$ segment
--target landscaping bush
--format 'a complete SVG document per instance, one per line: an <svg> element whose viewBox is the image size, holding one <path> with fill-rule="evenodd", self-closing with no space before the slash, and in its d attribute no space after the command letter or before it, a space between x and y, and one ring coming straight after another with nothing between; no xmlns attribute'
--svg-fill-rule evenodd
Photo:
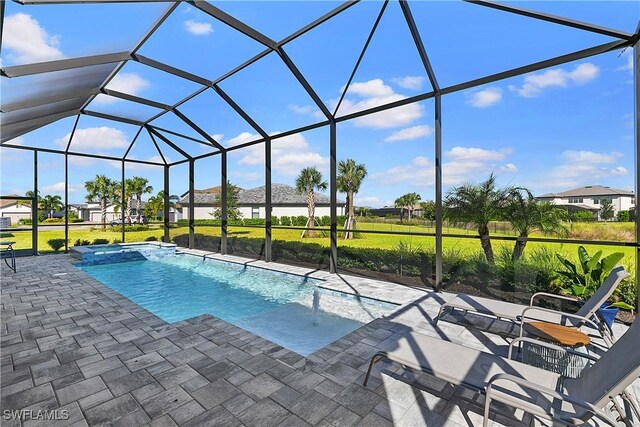
<svg viewBox="0 0 640 427"><path fill-rule="evenodd" d="M55 253L59 252L60 249L65 246L66 240L67 239L62 239L59 238L55 239L49 239L47 242L52 249L53 249Z"/></svg>
<svg viewBox="0 0 640 427"><path fill-rule="evenodd" d="M18 220L18 224L23 225L31 225L33 220L25 218L21 218Z"/></svg>
<svg viewBox="0 0 640 427"><path fill-rule="evenodd" d="M63 223L65 222L64 218L48 218L44 220L43 223L47 224L48 223Z"/></svg>
<svg viewBox="0 0 640 427"><path fill-rule="evenodd" d="M93 240L92 245L100 245L109 244L109 240L107 239L102 238L98 238Z"/></svg>
<svg viewBox="0 0 640 427"><path fill-rule="evenodd" d="M280 225L285 226L292 226L292 224L291 217L287 216L281 216L280 219Z"/></svg>
<svg viewBox="0 0 640 427"><path fill-rule="evenodd" d="M272 214L271 221L272 226L275 226L280 225L279 218L280 217L274 216Z"/></svg>
<svg viewBox="0 0 640 427"><path fill-rule="evenodd" d="M91 243L89 240L81 239L77 239L74 244L74 246L82 246L91 245Z"/></svg>
<svg viewBox="0 0 640 427"><path fill-rule="evenodd" d="M594 220L593 214L589 211L577 211L572 214L571 215L571 219L576 222L593 222Z"/></svg>
<svg viewBox="0 0 640 427"><path fill-rule="evenodd" d="M147 225L143 225L142 224L138 225L126 225L124 229L125 229L125 232L130 232L147 231L151 228ZM108 228L109 231L118 232L122 232L122 227L123 226L120 225L116 226L112 226ZM95 230L101 230L100 226Z"/></svg>
<svg viewBox="0 0 640 427"><path fill-rule="evenodd" d="M264 226L265 224L265 219L261 218L249 218L242 220L242 224L245 226Z"/></svg>
<svg viewBox="0 0 640 427"><path fill-rule="evenodd" d="M299 216L291 217L292 225L298 227L305 227L307 223L308 218L306 216L302 215Z"/></svg>
<svg viewBox="0 0 640 427"><path fill-rule="evenodd" d="M619 211L617 214L617 220L620 222L630 222L631 220L631 216L629 211L628 210L626 211Z"/></svg>
<svg viewBox="0 0 640 427"><path fill-rule="evenodd" d="M159 239L155 236L150 236L146 238L145 241L158 241Z"/></svg>

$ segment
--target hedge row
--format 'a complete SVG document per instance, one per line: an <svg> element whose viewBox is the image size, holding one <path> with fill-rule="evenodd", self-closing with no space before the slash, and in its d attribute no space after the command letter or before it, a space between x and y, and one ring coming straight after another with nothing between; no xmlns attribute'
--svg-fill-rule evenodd
<svg viewBox="0 0 640 427"><path fill-rule="evenodd" d="M272 226L282 226L305 227L307 223L307 216L282 216L280 217L272 216ZM227 225L234 226L265 226L265 218L243 218L245 219L233 220L229 220ZM221 226L221 221L217 219L195 219L193 223L197 226ZM329 228L330 224L330 216L322 216L316 218L317 226ZM185 227L189 225L189 219L180 219L176 222L178 226ZM346 220L346 216L338 216L337 219L338 228L342 227Z"/></svg>

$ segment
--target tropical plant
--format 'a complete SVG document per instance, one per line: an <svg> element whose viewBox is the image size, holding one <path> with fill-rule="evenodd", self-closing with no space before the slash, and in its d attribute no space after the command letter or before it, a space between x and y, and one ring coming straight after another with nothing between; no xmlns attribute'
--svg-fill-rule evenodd
<svg viewBox="0 0 640 427"><path fill-rule="evenodd" d="M85 188L87 192L86 199L89 202L97 202L100 204L102 229L106 231L106 214L107 204L111 203L117 200L120 187L116 181L112 180L104 175L97 175L93 180L85 182Z"/></svg>
<svg viewBox="0 0 640 427"><path fill-rule="evenodd" d="M606 221L611 220L614 216L614 209L611 201L607 199L606 199L601 200L600 218L606 222Z"/></svg>
<svg viewBox="0 0 640 427"><path fill-rule="evenodd" d="M17 200L16 203L17 206L27 206L31 207L32 203L30 200ZM29 197L29 198L33 199L35 194L32 190L25 192L25 197ZM40 191L38 189L38 194L37 199L38 205L40 204L41 196L39 195Z"/></svg>
<svg viewBox="0 0 640 427"><path fill-rule="evenodd" d="M518 238L515 242L511 258L514 262L521 258L527 243L527 239L530 234L536 230L548 234L566 235L568 231L563 222L568 219L567 211L548 202L538 202L527 188L513 188L510 193L508 201L503 214L505 219L510 222L513 228L518 234Z"/></svg>
<svg viewBox="0 0 640 427"><path fill-rule="evenodd" d="M494 256L489 234L489 222L499 217L508 201L511 188L497 188L493 173L487 179L479 184L467 184L453 188L447 193L444 204L446 208L446 216L452 223L465 223L475 225L479 236L481 245L488 262L494 263Z"/></svg>
<svg viewBox="0 0 640 427"><path fill-rule="evenodd" d="M56 239L49 239L47 242L52 249L53 249L55 253L59 252L60 249L65 246L66 241L67 240L58 238Z"/></svg>
<svg viewBox="0 0 640 427"><path fill-rule="evenodd" d="M145 208L145 214L148 218L152 218L156 221L159 217L159 214L162 214L164 209L164 197L161 191L157 196L151 196L147 201Z"/></svg>
<svg viewBox="0 0 640 427"><path fill-rule="evenodd" d="M135 176L130 179L128 186L128 191L130 191L131 197L136 196L136 217L139 221L141 216L142 208L142 194L149 194L153 192L153 187L149 183L148 179L141 177ZM127 189L127 184L125 184L125 196Z"/></svg>
<svg viewBox="0 0 640 427"><path fill-rule="evenodd" d="M54 213L64 208L64 203L63 205L61 196L57 195L47 195L41 199L40 204L41 209L46 212L48 218L53 218Z"/></svg>
<svg viewBox="0 0 640 427"><path fill-rule="evenodd" d="M435 202L431 200L427 200L429 201L420 202L420 208L422 211L422 217L426 219L431 221L435 220L435 213L436 209Z"/></svg>
<svg viewBox="0 0 640 427"><path fill-rule="evenodd" d="M582 300L586 300L590 298L602 284L608 276L613 268L621 261L624 256L623 252L615 252L602 258L602 251L598 251L591 257L582 245L578 249L577 253L578 255L579 265L575 264L559 254L555 254L562 264L565 270L556 271L564 277L568 288L564 291ZM617 302L608 306L632 310L633 307L623 302Z"/></svg>
<svg viewBox="0 0 640 427"><path fill-rule="evenodd" d="M355 229L355 218L354 197L358 192L363 181L367 174L366 166L363 164L358 164L354 159L348 159L345 161L338 161L337 190L347 194L347 221L344 239L350 239L354 237L352 230Z"/></svg>
<svg viewBox="0 0 640 427"><path fill-rule="evenodd" d="M401 209L401 215L400 217L402 222L404 209L407 208L408 218L410 222L412 213L415 209L415 205L421 200L421 196L415 192L411 192L404 195L396 199L394 205Z"/></svg>
<svg viewBox="0 0 640 427"><path fill-rule="evenodd" d="M618 222L627 222L631 221L631 218L630 211L626 210L628 211L620 211L616 214Z"/></svg>
<svg viewBox="0 0 640 427"><path fill-rule="evenodd" d="M307 226L309 230L307 235L310 237L314 237L315 218L315 190L326 190L328 185L326 181L323 180L321 172L314 167L307 167L302 170L296 179L295 185L298 192L307 196L308 214Z"/></svg>
<svg viewBox="0 0 640 427"><path fill-rule="evenodd" d="M227 189L226 201L227 213L227 220L237 221L241 219L243 215L238 208L238 200L241 189L230 182L227 182ZM222 213L220 208L222 204L222 193L215 194L214 205L217 206L211 214L216 219L221 219Z"/></svg>

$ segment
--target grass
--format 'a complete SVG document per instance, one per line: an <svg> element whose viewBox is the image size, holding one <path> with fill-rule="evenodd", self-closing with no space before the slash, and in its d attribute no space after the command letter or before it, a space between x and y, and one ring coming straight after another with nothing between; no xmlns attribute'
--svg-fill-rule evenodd
<svg viewBox="0 0 640 427"><path fill-rule="evenodd" d="M366 233L366 231L411 232L434 233L434 228L414 225L410 226L383 223L360 223L358 227L361 232L358 238L348 241L340 239L337 244L347 246L363 248L397 249L400 243L425 250L433 249L435 245L435 237L380 234ZM471 257L481 252L480 241L476 239L444 237L442 250L459 252L462 256ZM85 240L106 239L111 242L122 239L120 231L80 229L69 227L69 243L71 248L77 239ZM280 240L313 242L328 247L329 243L328 232L316 232L317 237L300 239L301 230L272 229L272 238ZM579 245L562 243L545 243L529 242L525 252L532 252L537 248L543 247L570 258L574 258ZM594 229L589 236L602 239L605 227L612 227L618 232L628 232L629 223L616 223L602 224L587 223L574 225L580 233L587 233L590 226ZM613 252L623 252L625 256L624 263L633 266L634 248L600 245L594 243L584 245L590 254L601 249L605 254ZM17 231L1 233L0 239L16 241L14 249L29 249L31 245L31 231ZM52 253L52 249L47 243L48 239L64 238L64 230L52 230L40 229L38 233L38 252L43 253ZM126 232L126 241L130 242L143 241L152 235L160 241L163 234L161 226L152 225L149 231ZM263 228L231 226L229 230L230 236L264 238ZM216 236L220 236L220 228L212 226L196 226L196 233ZM493 240L492 244L496 254L505 250L511 250L514 242ZM188 227L177 227L170 230L171 236L188 233ZM475 234L467 230L450 228L443 230L447 233Z"/></svg>

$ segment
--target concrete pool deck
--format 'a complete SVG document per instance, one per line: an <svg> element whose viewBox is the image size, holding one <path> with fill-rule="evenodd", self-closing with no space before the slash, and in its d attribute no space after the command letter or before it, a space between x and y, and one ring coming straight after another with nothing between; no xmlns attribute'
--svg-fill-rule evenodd
<svg viewBox="0 0 640 427"><path fill-rule="evenodd" d="M463 426L480 425L482 418L482 396L421 374L405 371L401 367L380 363L368 387L361 386L370 357L381 347L390 346L409 329L489 352L506 355L509 335L515 328L509 323L471 315L432 324L441 304L455 295L414 289L397 284L227 256L189 250L193 254L237 262L324 279L328 288L403 304L393 315L370 323L306 358L207 314L171 325L74 267L69 254L19 258L17 274L2 266L1 406L3 410L24 410L21 415L35 417L39 411L66 410L53 413L67 420L53 421L7 419L3 411L2 425L152 425L305 426L309 425L336 426ZM501 407L493 416L493 426L530 425L530 418ZM623 334L624 326L616 324L616 334ZM638 392L638 380L633 387ZM547 425L534 420L535 425Z"/></svg>

